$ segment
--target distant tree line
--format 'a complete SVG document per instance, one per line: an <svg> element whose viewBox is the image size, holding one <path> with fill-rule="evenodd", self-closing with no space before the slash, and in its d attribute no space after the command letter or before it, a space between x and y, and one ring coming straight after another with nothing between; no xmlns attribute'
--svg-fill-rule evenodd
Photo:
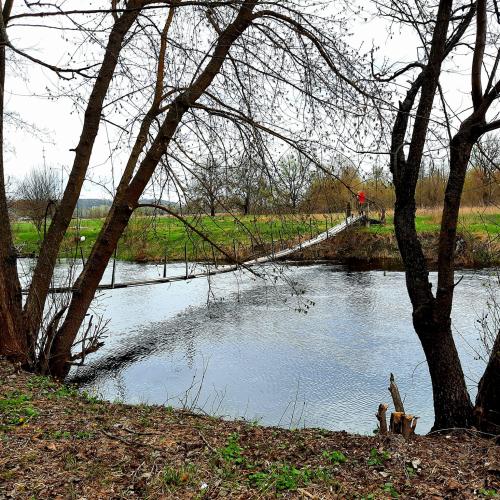
<svg viewBox="0 0 500 500"><path fill-rule="evenodd" d="M299 154L288 154L271 166L263 165L261 160L246 155L230 166L212 157L196 166L185 190L185 203L161 202L185 213L203 213L213 216L217 213L233 212L243 214L296 213L328 213L343 212L348 204L354 205L353 192L364 191L374 210L387 209L394 206L395 194L390 175L384 168L375 166L367 171L344 160L320 170ZM14 216L31 221L40 233L52 215L60 198L59 181L52 168L33 168L11 191L10 206ZM463 205L473 207L500 206L500 140L490 139L479 144L474 148L464 182ZM436 208L443 204L449 168L445 160L438 163L430 161L422 165L416 187L416 202L418 208ZM76 206L75 216L86 218L105 218L112 202L102 199L81 199ZM154 214L154 209L144 208L140 212Z"/></svg>
<svg viewBox="0 0 500 500"><path fill-rule="evenodd" d="M186 204L184 210L188 213L205 213L213 216L217 213L231 211L243 214L284 213L328 213L344 211L348 203L353 203L353 192L364 191L374 210L393 207L395 202L395 193L390 174L384 168L375 166L368 170L340 160L337 165L327 166L322 170L317 169L299 155L291 154L284 157L271 169L247 158L236 164L229 166L212 158L204 164L198 165L186 190ZM464 182L463 205L473 207L500 206L500 141L491 139L480 144L474 149ZM416 187L416 202L418 208L435 208L443 205L449 168L445 160L438 163L430 161L422 165Z"/></svg>

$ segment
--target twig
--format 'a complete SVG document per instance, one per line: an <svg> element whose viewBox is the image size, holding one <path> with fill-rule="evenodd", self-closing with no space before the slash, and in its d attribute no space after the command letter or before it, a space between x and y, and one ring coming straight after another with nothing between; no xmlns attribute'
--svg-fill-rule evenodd
<svg viewBox="0 0 500 500"><path fill-rule="evenodd" d="M197 431L200 437L209 449L214 453L216 453L216 449L209 443L203 434L199 429L198 431Z"/></svg>
<svg viewBox="0 0 500 500"><path fill-rule="evenodd" d="M150 444L143 443L139 441L130 441L119 436L111 434L106 431L102 429L101 428L101 433L105 435L107 437L111 439L119 441L127 445L127 446L136 447L138 446L145 447L158 451L162 452L166 451L164 449L157 447L154 446Z"/></svg>

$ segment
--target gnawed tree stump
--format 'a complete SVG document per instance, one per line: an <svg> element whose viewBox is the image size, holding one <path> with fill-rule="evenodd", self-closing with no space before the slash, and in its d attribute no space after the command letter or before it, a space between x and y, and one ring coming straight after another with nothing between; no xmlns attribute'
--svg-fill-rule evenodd
<svg viewBox="0 0 500 500"><path fill-rule="evenodd" d="M408 414L405 412L403 403L393 374L391 372L390 377L390 385L388 389L391 394L394 403L395 411L391 413L390 420L389 431L394 434L401 434L406 440L415 433L418 417ZM382 435L386 435L388 431L387 428L386 413L388 408L388 404L380 404L376 416L379 423L379 433Z"/></svg>
<svg viewBox="0 0 500 500"><path fill-rule="evenodd" d="M391 394L396 412L404 413L405 412L402 400L397 385L396 385L394 376L391 372L390 377L390 385L388 389Z"/></svg>
<svg viewBox="0 0 500 500"><path fill-rule="evenodd" d="M388 431L387 425L386 414L388 408L388 404L380 404L379 407L378 411L375 415L379 422L379 434L382 435L386 435Z"/></svg>

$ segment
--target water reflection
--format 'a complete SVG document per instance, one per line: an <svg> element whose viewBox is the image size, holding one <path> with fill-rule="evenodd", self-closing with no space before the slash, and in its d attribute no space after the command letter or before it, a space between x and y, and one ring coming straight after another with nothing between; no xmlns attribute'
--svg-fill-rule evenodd
<svg viewBox="0 0 500 500"><path fill-rule="evenodd" d="M117 290L104 296L106 312L111 318L111 334L104 349L90 358L91 364L74 372L72 376L88 390L99 391L105 398L136 402L179 404L185 390L203 380L198 401L207 411L214 408L229 417L261 418L264 424L289 426L290 421L304 425L370 433L375 426L374 412L379 403L388 400L387 381L390 371L396 374L408 408L420 417L419 428L422 433L432 425L432 407L430 382L422 351L413 330L403 274L399 272L354 272L331 266L294 267L288 271L298 290L305 288L308 292L298 300L292 296L290 285L281 282L269 284L248 276L219 275L209 284L203 280L137 289ZM474 322L485 301L485 289L481 284L487 277L487 273L466 272L458 289L453 324L467 342L478 345ZM482 368L460 337L458 343L466 373L478 378ZM121 277L149 277L158 271L154 266L120 263Z"/></svg>

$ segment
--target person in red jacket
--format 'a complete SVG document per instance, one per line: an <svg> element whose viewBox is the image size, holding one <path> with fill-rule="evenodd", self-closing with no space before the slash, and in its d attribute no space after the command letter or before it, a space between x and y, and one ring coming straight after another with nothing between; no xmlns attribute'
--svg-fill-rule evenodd
<svg viewBox="0 0 500 500"><path fill-rule="evenodd" d="M364 192L363 191L359 191L357 194L358 207L360 215L363 215L364 211L364 206L366 202L366 196Z"/></svg>

